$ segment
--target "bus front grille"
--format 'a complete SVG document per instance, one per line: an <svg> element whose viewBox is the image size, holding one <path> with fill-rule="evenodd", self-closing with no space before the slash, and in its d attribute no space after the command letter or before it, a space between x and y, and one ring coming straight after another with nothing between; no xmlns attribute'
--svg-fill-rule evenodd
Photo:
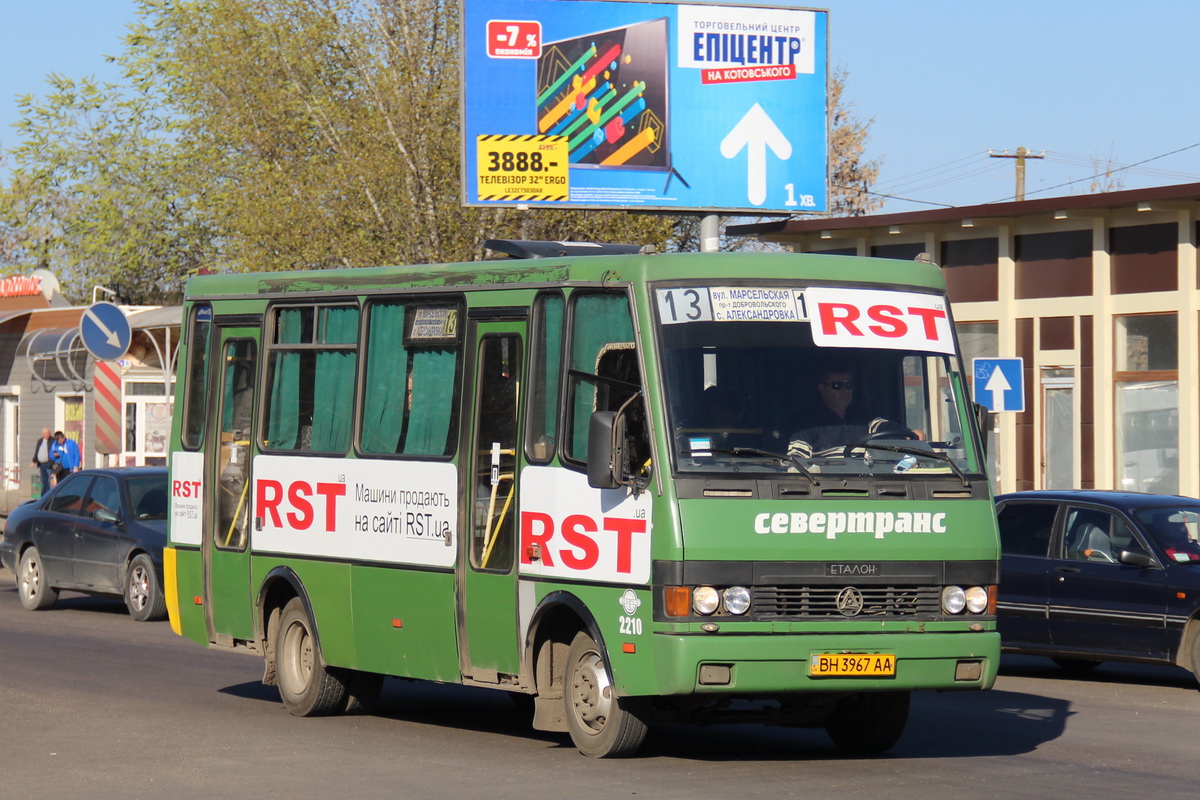
<svg viewBox="0 0 1200 800"><path fill-rule="evenodd" d="M752 614L760 618L784 618L907 617L921 615L935 615L940 614L941 586L864 586L850 587L842 586L779 586L755 587ZM861 597L861 610L856 610ZM849 589L849 596L842 596Z"/></svg>

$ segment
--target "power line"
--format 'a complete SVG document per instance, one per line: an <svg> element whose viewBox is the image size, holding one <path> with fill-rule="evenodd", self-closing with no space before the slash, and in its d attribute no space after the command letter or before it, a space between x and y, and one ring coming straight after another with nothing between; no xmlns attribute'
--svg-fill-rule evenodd
<svg viewBox="0 0 1200 800"><path fill-rule="evenodd" d="M907 193L916 193L979 176L985 174L1003 169L1003 165L995 164L990 164L980 167L978 166L970 172L945 177L915 186L893 187L891 191L898 191L902 188Z"/></svg>
<svg viewBox="0 0 1200 800"><path fill-rule="evenodd" d="M977 157L977 153L972 153L942 164L930 167L907 174L893 177L890 182L894 184L901 184L908 180L923 176L931 172L948 169L953 166L963 165L967 162L971 162Z"/></svg>
<svg viewBox="0 0 1200 800"><path fill-rule="evenodd" d="M1126 171L1138 166L1189 150L1200 147L1200 142L1193 144L1137 162L1111 170L1106 170L1090 176L1035 190L1032 194L1042 193L1102 177L1114 172ZM1007 197L993 202L1002 202L1012 199Z"/></svg>
<svg viewBox="0 0 1200 800"><path fill-rule="evenodd" d="M1200 180L1200 173L1178 171L1152 168L1143 169L1117 164L1113 159L1108 159L1107 163L1111 165L1111 170L1126 169L1130 172L1141 175L1189 180L1194 181ZM1097 157L1087 157L1071 154L1047 151L1047 160L1056 163L1095 168L1106 162L1104 158Z"/></svg>
<svg viewBox="0 0 1200 800"><path fill-rule="evenodd" d="M832 185L832 188L842 189L848 191L859 192L873 196L927 205L949 208L953 208L954 204L949 204L920 200L853 187L849 187Z"/></svg>

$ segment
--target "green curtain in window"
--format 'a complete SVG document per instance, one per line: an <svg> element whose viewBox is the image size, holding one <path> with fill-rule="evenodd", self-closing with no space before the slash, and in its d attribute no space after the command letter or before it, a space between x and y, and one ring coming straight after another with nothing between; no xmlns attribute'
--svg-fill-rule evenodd
<svg viewBox="0 0 1200 800"><path fill-rule="evenodd" d="M300 386L300 354L275 352L272 356L273 375L270 397L267 438L268 446L273 448L292 449L296 446L299 430ZM303 309L284 309L279 311L277 319L277 343L300 343Z"/></svg>
<svg viewBox="0 0 1200 800"><path fill-rule="evenodd" d="M571 368L594 375L599 353L605 344L635 341L632 320L626 296L614 294L588 294L576 297L573 319L573 333L571 347ZM590 383L577 384L572 414L573 428L569 436L571 456L584 461L587 456L587 445L590 416L595 406L595 385Z"/></svg>
<svg viewBox="0 0 1200 800"><path fill-rule="evenodd" d="M422 349L413 354L413 397L408 430L403 451L406 455L445 455L453 411L457 350Z"/></svg>
<svg viewBox="0 0 1200 800"><path fill-rule="evenodd" d="M402 432L406 399L407 373L407 352L403 345L405 309L403 305L380 305L371 308L364 392L361 443L363 451L371 453L397 453Z"/></svg>
<svg viewBox="0 0 1200 800"><path fill-rule="evenodd" d="M316 379L313 386L313 412L311 449L315 451L344 453L349 445L351 429L356 353L352 351L321 351L316 354ZM357 341L358 323L358 307L333 307L320 310L321 321L320 336L321 343L351 343Z"/></svg>

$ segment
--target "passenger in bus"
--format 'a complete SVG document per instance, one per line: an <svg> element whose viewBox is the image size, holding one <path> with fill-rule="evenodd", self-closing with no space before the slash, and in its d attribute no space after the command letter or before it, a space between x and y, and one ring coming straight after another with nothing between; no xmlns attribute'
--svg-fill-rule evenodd
<svg viewBox="0 0 1200 800"><path fill-rule="evenodd" d="M844 447L873 434L895 431L897 438L923 438L920 432L912 431L897 422L870 414L854 402L855 376L848 367L838 365L820 372L815 388L819 401L808 425L792 434L788 450L788 455L810 458L815 454Z"/></svg>

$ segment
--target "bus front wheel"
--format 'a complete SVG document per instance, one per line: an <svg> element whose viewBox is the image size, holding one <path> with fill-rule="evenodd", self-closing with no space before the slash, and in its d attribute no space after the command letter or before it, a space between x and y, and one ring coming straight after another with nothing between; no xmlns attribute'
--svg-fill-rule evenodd
<svg viewBox="0 0 1200 800"><path fill-rule="evenodd" d="M886 751L896 744L905 729L909 712L911 692L864 692L842 698L837 704L832 715L826 722L826 731L836 746L844 752L859 755L876 755Z"/></svg>
<svg viewBox="0 0 1200 800"><path fill-rule="evenodd" d="M565 711L569 733L574 744L583 755L597 758L631 756L639 749L647 732L647 726L634 709L634 701L618 697L609 677L603 655L593 639L586 633L580 632L575 637L571 645L565 667L564 684Z"/></svg>
<svg viewBox="0 0 1200 800"><path fill-rule="evenodd" d="M347 688L338 675L325 666L311 621L300 598L295 596L285 606L280 617L274 653L278 686L282 701L290 713L296 716L319 716L337 713L347 706Z"/></svg>

